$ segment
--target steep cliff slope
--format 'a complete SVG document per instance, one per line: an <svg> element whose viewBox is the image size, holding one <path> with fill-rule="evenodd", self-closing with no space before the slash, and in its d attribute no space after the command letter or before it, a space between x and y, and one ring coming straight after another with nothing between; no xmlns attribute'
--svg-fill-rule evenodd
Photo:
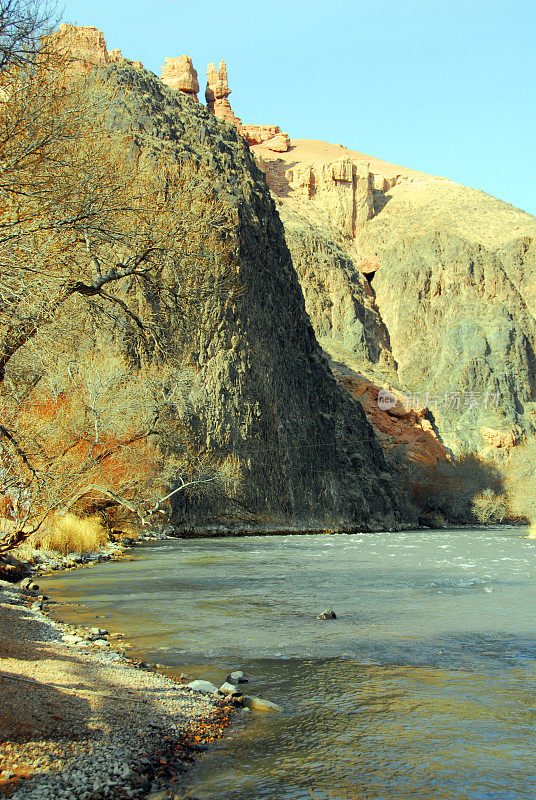
<svg viewBox="0 0 536 800"><path fill-rule="evenodd" d="M383 211L367 225L358 242L363 251L376 253L382 263L373 279L377 305L388 329L401 383L432 409L439 430L449 446L486 452L490 448L509 448L536 430L535 337L534 299L536 219L478 191L455 184L421 183L395 186Z"/></svg>
<svg viewBox="0 0 536 800"><path fill-rule="evenodd" d="M535 344L536 219L477 190L370 158L337 145L296 140L285 153L274 155L263 144L252 147L267 177L285 225L286 237L305 296L307 309L320 342L333 357L381 384L404 392L408 406L418 409L427 406L437 431L447 447L457 452L470 450L499 457L536 430Z"/></svg>
<svg viewBox="0 0 536 800"><path fill-rule="evenodd" d="M233 126L213 117L193 99L170 89L149 73L125 64L108 66L109 77L119 87L117 103L109 113L112 126L131 132L138 146L157 152L163 141L171 145L176 159L197 159L211 169L224 198L236 206L239 221L236 236L239 277L243 290L240 303L222 302L215 311L217 323L193 355L199 368L190 396L199 438L209 451L222 455L231 453L239 457L243 479L237 498L225 508L199 506L191 522L198 522L201 511L205 518L265 522L270 527L303 526L344 528L393 524L401 521L403 504L370 426L360 406L334 381L306 314L303 297L284 238L283 229L263 175L255 165L248 146ZM187 509L177 506L176 517L185 521L192 512L191 503Z"/></svg>

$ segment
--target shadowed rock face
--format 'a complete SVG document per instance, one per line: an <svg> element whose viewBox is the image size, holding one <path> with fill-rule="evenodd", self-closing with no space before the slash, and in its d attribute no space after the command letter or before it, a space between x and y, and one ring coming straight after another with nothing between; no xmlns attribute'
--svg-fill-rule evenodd
<svg viewBox="0 0 536 800"><path fill-rule="evenodd" d="M239 456L245 481L238 506L208 508L201 505L192 512L176 507L176 518L183 521L218 520L225 511L227 518L284 529L293 526L348 528L401 523L406 515L405 504L387 469L381 449L359 403L334 380L306 313L303 297L285 240L282 225L262 173L257 169L245 140L231 127L220 122L205 109L169 89L150 74L121 65L108 67L110 78L121 86L120 100L111 117L112 126L132 132L139 145L157 150L159 141L171 142L178 158L190 157L209 166L224 196L236 205L239 273L244 295L238 305L222 300L216 310L216 330L204 339L196 356L199 369L191 395L199 439L217 455L235 454Z"/></svg>

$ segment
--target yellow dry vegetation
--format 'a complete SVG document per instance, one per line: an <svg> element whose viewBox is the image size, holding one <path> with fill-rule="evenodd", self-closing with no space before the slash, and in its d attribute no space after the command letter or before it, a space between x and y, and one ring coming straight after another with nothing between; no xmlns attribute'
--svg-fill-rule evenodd
<svg viewBox="0 0 536 800"><path fill-rule="evenodd" d="M30 546L47 551L55 551L63 553L85 553L97 551L108 540L108 534L99 515L83 517L68 512L62 515L54 515L42 526L38 532L32 535L28 541Z"/></svg>

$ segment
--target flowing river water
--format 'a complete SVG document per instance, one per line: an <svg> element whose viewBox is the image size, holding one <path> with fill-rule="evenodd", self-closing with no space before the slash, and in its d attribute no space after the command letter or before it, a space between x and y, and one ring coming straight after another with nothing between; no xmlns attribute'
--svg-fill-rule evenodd
<svg viewBox="0 0 536 800"><path fill-rule="evenodd" d="M39 581L51 598L69 603L58 612L63 620L121 631L143 657L218 683L233 668L243 668L250 678L249 692L282 704L283 714L243 714L230 739L221 742L187 774L187 792L200 800L411 800L422 798L488 800L512 800L536 797L535 723L536 719L536 542L527 539L527 529L492 528L346 535L267 536L164 541L136 548L132 562L108 563ZM328 607L336 610L337 620L321 621L314 617Z"/></svg>

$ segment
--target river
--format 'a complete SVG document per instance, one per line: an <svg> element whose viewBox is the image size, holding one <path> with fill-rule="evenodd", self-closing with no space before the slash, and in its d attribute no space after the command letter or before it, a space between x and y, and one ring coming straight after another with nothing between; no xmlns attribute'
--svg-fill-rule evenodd
<svg viewBox="0 0 536 800"><path fill-rule="evenodd" d="M536 796L535 722L536 718L536 596L535 541L528 540L525 527L344 535L267 536L164 541L136 548L131 562L101 564L92 568L55 575L39 582L48 595L67 604L60 609L61 619L122 631L143 657L218 683L233 668L243 668L250 678L249 692L282 704L283 714L243 714L232 736L217 746L187 774L187 791L200 800L411 800L422 798L488 800L514 800ZM320 622L314 616L331 607L338 619Z"/></svg>

